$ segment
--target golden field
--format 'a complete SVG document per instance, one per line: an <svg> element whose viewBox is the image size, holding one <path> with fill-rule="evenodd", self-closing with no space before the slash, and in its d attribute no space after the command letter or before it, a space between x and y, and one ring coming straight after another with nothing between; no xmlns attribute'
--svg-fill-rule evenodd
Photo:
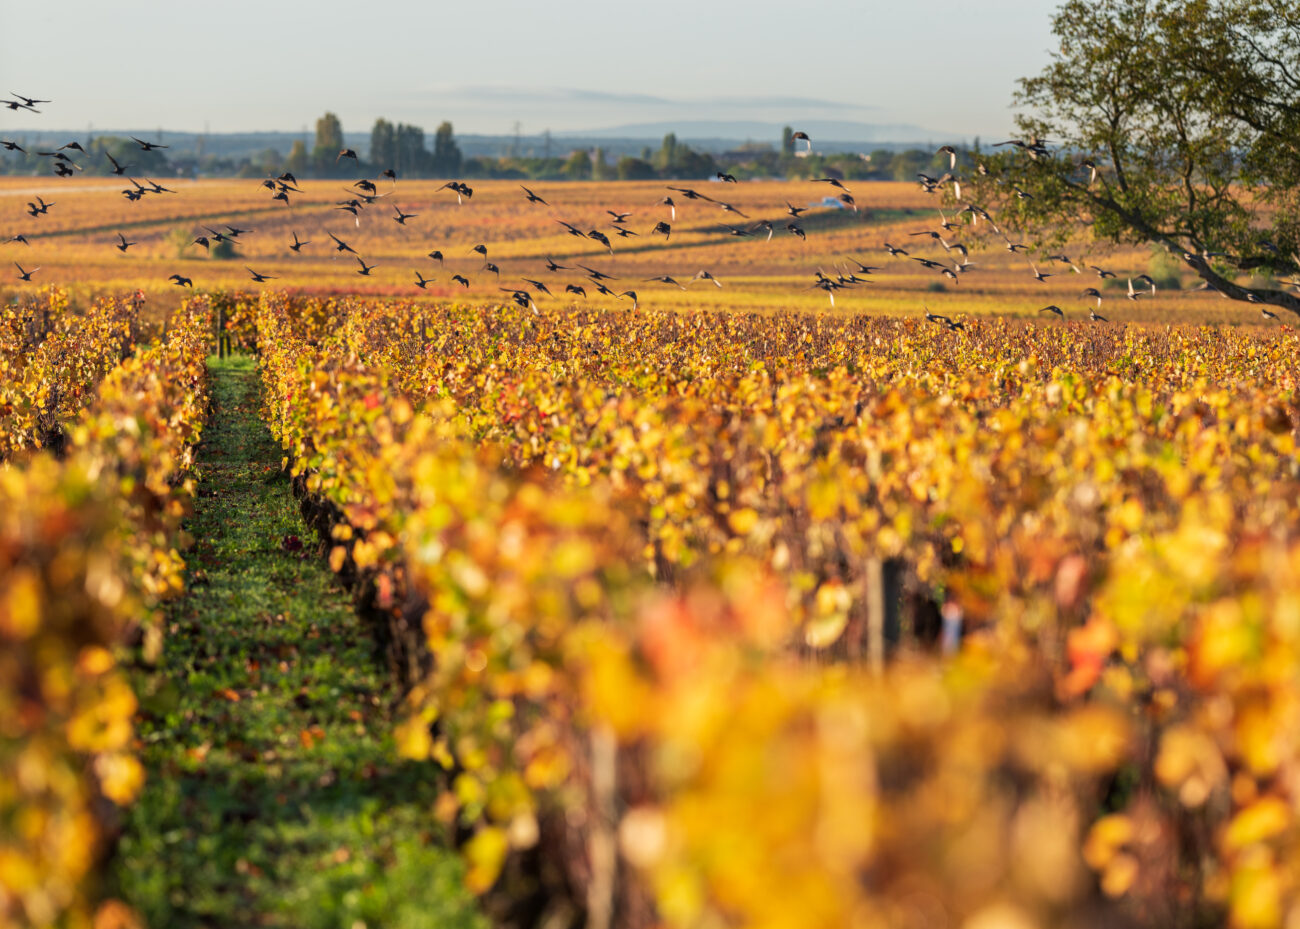
<svg viewBox="0 0 1300 929"><path fill-rule="evenodd" d="M583 264L614 276L614 291L636 290L643 306L759 311L832 309L826 293L811 286L819 269L829 276L854 270L851 258L879 268L869 283L836 292L835 312L904 315L923 313L1034 316L1047 304L1059 304L1070 317L1087 318L1083 288L1104 285L1086 264L1102 265L1124 278L1148 271L1149 251L1080 242L1067 251L1084 273L1032 256L1041 269L1056 272L1046 283L1033 280L1029 258L1006 251L1004 240L982 223L949 236L969 245L973 267L955 283L883 248L886 240L916 256L944 259L940 244L908 233L939 229L941 200L906 182L850 182L860 212L813 206L798 221L808 234L805 242L785 231L786 205L812 206L837 190L812 181L528 183L549 205L529 203L516 181L473 181L474 196L462 203L435 181L377 181L380 198L355 218L337 205L358 195L339 181L303 181L287 207L255 180L162 180L176 194L151 194L134 203L124 199L122 179L0 178L0 239L23 233L31 245L9 242L1 246L7 267L0 294L11 295L53 284L69 289L76 304L100 294L142 289L168 308L182 297L169 275L189 276L199 290L289 289L325 295L386 295L439 302L508 300L499 288L531 288L524 279L543 281L556 296L542 301L582 305L583 298L562 293L566 282L584 285L593 309L631 301L596 294L582 270L548 272L545 259ZM1206 292L1160 290L1154 297L1129 302L1122 287L1105 292L1101 313L1116 322L1260 323L1259 311ZM191 239L228 223L250 231L238 239L235 259L215 261ZM659 202L670 183L731 203L748 219L676 193L677 217ZM559 220L610 236L613 254L596 241L571 236ZM775 234L734 237L725 224L747 229L761 218L775 223ZM698 280L685 289L646 279L667 274L684 284L704 268L725 286ZM353 255L336 250L328 232L346 241L375 271L363 277ZM609 211L629 212L630 237L618 238ZM28 217L25 206L38 195L53 204L47 215ZM481 243L500 270L499 279L470 248ZM17 281L16 260L26 269L39 268L30 284ZM670 240L650 232L661 219L673 225ZM294 233L309 243L297 255L288 249ZM135 244L124 254L117 249L119 231ZM435 281L423 291L415 286L416 271ZM249 267L275 280L253 283ZM446 256L442 265L426 257L434 249ZM399 225L395 208L415 216ZM451 280L454 273L470 280L468 289Z"/></svg>

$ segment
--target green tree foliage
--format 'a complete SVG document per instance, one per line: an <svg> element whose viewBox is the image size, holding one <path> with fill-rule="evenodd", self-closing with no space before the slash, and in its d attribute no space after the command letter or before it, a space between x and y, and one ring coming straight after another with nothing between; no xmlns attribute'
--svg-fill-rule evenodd
<svg viewBox="0 0 1300 929"><path fill-rule="evenodd" d="M610 178L612 173L603 147L597 147L595 150L591 159L592 165L591 180L606 180Z"/></svg>
<svg viewBox="0 0 1300 929"><path fill-rule="evenodd" d="M309 157L304 142L300 140L295 140L284 163L284 169L298 176L305 175L309 167Z"/></svg>
<svg viewBox="0 0 1300 929"><path fill-rule="evenodd" d="M372 129L369 153L369 160L372 165L395 166L397 158L396 131L394 125L381 117L375 123Z"/></svg>
<svg viewBox="0 0 1300 929"><path fill-rule="evenodd" d="M316 123L316 137L311 159L313 170L319 173L329 175L339 173L337 169L338 156L344 146L342 125L338 117L332 112L326 112Z"/></svg>
<svg viewBox="0 0 1300 929"><path fill-rule="evenodd" d="M619 180L647 180L655 177L655 171L653 165L639 158L631 156L624 156L619 159L616 168Z"/></svg>
<svg viewBox="0 0 1300 929"><path fill-rule="evenodd" d="M460 174L463 160L461 152L454 139L452 124L448 121L443 121L436 130L434 140L431 164L431 170L436 176L452 178Z"/></svg>
<svg viewBox="0 0 1300 929"><path fill-rule="evenodd" d="M1016 119L1023 144L1046 140L1037 150L1005 145L985 165L991 176L975 179L974 194L1002 210L1003 218L1030 228L1042 242L1060 242L1089 225L1095 236L1115 242L1147 242L1160 245L1227 297L1271 304L1300 314L1300 300L1275 288L1240 286L1233 277L1256 270L1295 273L1300 259L1300 3L1296 0L1066 0L1052 18L1059 46L1042 73L1022 80L1015 99L1026 111Z"/></svg>
<svg viewBox="0 0 1300 929"><path fill-rule="evenodd" d="M570 180L585 180L590 179L592 172L592 158L585 149L575 149L564 163L563 172Z"/></svg>

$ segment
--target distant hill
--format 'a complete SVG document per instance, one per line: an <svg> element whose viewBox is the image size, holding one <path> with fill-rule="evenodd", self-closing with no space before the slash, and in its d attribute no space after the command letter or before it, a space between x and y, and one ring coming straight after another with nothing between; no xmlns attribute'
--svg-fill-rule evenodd
<svg viewBox="0 0 1300 929"><path fill-rule="evenodd" d="M674 133L684 141L697 139L728 140L733 142L760 141L779 143L784 125L809 133L815 148L819 140L859 144L957 141L951 134L908 124L872 124L853 121L813 120L785 124L754 121L696 121L685 120L627 124L601 129L553 133L558 139L572 137L659 140L668 133Z"/></svg>

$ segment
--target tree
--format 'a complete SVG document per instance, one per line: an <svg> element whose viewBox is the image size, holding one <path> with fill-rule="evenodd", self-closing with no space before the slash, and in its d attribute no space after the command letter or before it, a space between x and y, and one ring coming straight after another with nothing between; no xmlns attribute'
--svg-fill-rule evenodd
<svg viewBox="0 0 1300 929"><path fill-rule="evenodd" d="M563 173L572 180L585 180L590 178L592 173L592 160L588 152L584 149L577 149L572 152L562 168Z"/></svg>
<svg viewBox="0 0 1300 929"><path fill-rule="evenodd" d="M655 171L653 165L639 158L631 156L622 156L616 166L617 175L620 180L646 180L655 177Z"/></svg>
<svg viewBox="0 0 1300 929"><path fill-rule="evenodd" d="M675 133L670 132L664 136L661 146L654 159L654 167L662 172L668 173L677 165L680 155L680 147Z"/></svg>
<svg viewBox="0 0 1300 929"><path fill-rule="evenodd" d="M372 128L369 155L370 164L382 169L397 166L396 130L391 122L379 117Z"/></svg>
<svg viewBox="0 0 1300 929"><path fill-rule="evenodd" d="M344 148L344 139L343 130L339 118L331 112L326 112L316 123L315 145L312 152L312 165L319 173L335 173L339 154Z"/></svg>
<svg viewBox="0 0 1300 929"><path fill-rule="evenodd" d="M462 155L459 148L454 140L452 123L445 121L440 124L435 133L431 167L434 174L441 177L454 177L460 174L462 165Z"/></svg>
<svg viewBox="0 0 1300 929"><path fill-rule="evenodd" d="M1041 74L1021 80L1015 101L1029 110L1016 118L1021 145L1000 144L1001 154L984 162L990 176L974 179L974 194L1032 229L1042 242L1061 242L1086 223L1095 236L1115 242L1149 242L1164 248L1226 297L1277 306L1300 315L1300 299L1273 287L1241 286L1234 275L1259 270L1271 274L1300 271L1300 4L1296 0L1065 0L1051 21L1060 47Z"/></svg>
<svg viewBox="0 0 1300 929"><path fill-rule="evenodd" d="M294 174L295 176L305 174L308 167L308 156L304 142L300 139L294 141L286 158L284 165L285 170Z"/></svg>
<svg viewBox="0 0 1300 929"><path fill-rule="evenodd" d="M781 152L784 157L792 157L795 149L792 126L783 126L782 133Z"/></svg>
<svg viewBox="0 0 1300 929"><path fill-rule="evenodd" d="M592 163L591 180L608 180L610 175L610 170L605 151L603 147L597 147L594 152L591 158Z"/></svg>

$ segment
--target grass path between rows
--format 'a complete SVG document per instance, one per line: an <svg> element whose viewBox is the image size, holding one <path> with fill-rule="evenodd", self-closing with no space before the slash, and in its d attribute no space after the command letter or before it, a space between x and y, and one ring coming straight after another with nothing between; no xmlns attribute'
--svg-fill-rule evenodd
<svg viewBox="0 0 1300 929"><path fill-rule="evenodd" d="M282 453L258 418L258 376L252 359L209 360L215 409L200 451L201 483L189 530L196 540L189 562L189 593L170 610L162 663L134 680L142 701L138 729L149 781L130 812L112 863L109 890L137 909L152 928L271 926L355 929L486 926L471 896L463 889L461 864L431 812L441 782L434 770L397 759L387 712L393 693L366 629L309 538L279 464Z"/></svg>

